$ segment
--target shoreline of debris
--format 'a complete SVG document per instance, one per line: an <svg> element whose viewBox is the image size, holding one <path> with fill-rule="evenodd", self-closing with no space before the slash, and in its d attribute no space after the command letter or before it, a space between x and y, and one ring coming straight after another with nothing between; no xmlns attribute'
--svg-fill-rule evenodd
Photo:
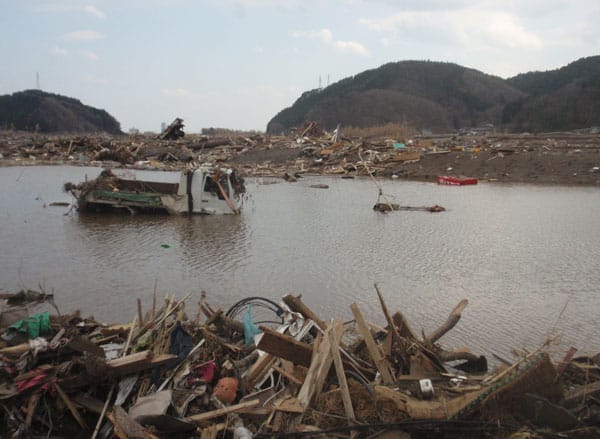
<svg viewBox="0 0 600 439"><path fill-rule="evenodd" d="M555 365L546 351L547 345L488 371L487 359L466 349L446 350L438 341L458 323L469 301L463 299L433 333L418 335L400 311L390 311L377 284L374 291L381 309L380 324L366 322L357 303L350 304L353 321L325 320L296 296L289 294L278 301L260 297L242 298L225 311L210 307L204 292L178 299L169 294L160 304L155 296L145 310L138 298L137 314L130 323L106 325L75 314L28 313L33 304L52 303L53 296L33 291L0 295L5 302L0 313L1 346L0 430L14 437L170 438L263 437L391 437L417 438L424 437L508 437L512 438L577 437L598 437L600 413L600 355L576 357L574 347Z"/></svg>
<svg viewBox="0 0 600 439"><path fill-rule="evenodd" d="M312 175L328 175L346 178L372 175L376 177L434 182L439 175L463 175L490 182L588 185L600 185L600 135L590 133L504 134L407 136L401 139L344 137L339 132L329 133L320 130L316 124L309 123L295 134L280 136L252 133L236 135L211 135L183 134L183 120L177 119L160 135L134 135L112 136L99 134L79 135L47 135L8 131L0 132L0 166L59 165L72 165L178 171L193 163L209 163L220 166L235 166L240 168L246 176L273 177Z"/></svg>

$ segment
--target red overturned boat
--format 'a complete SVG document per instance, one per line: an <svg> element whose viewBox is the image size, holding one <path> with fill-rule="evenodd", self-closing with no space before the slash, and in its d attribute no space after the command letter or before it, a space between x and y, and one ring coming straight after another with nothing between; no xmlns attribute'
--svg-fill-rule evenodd
<svg viewBox="0 0 600 439"><path fill-rule="evenodd" d="M474 185L478 183L478 179L476 178L463 177L443 176L437 176L437 183L441 185L451 185L455 186L468 185Z"/></svg>

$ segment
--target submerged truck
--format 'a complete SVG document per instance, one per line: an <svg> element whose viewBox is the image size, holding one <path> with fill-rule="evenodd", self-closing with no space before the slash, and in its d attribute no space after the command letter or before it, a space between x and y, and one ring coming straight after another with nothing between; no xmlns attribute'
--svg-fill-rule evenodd
<svg viewBox="0 0 600 439"><path fill-rule="evenodd" d="M97 178L77 185L66 183L64 188L73 194L77 201L78 210L100 212L106 211L123 210L133 213L140 212L165 212L171 214L239 214L242 206L242 195L245 191L244 180L234 169L204 166L187 169L181 172L178 184L146 180L119 178L109 169L104 169Z"/></svg>

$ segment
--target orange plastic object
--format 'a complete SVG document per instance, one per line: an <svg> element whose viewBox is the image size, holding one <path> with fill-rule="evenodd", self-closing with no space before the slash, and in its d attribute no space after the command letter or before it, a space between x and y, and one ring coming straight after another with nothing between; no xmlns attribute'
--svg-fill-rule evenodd
<svg viewBox="0 0 600 439"><path fill-rule="evenodd" d="M236 398L238 387L238 379L231 377L224 377L219 380L214 388L213 395L217 398L224 403L232 403Z"/></svg>

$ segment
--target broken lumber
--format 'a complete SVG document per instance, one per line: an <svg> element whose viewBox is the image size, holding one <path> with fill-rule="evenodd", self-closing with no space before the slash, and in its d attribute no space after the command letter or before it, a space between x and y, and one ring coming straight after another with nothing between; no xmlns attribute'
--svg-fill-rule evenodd
<svg viewBox="0 0 600 439"><path fill-rule="evenodd" d="M261 350L268 353L290 361L295 364L298 364L306 367L310 366L312 354L312 347L306 343L295 340L293 337L286 335L280 333L267 327L261 327L262 333L258 335L258 339L256 347Z"/></svg>
<svg viewBox="0 0 600 439"><path fill-rule="evenodd" d="M349 424L352 424L356 421L351 398L339 349L340 340L343 329L343 323L340 321L335 321L332 326L332 330L328 332L330 346L330 350L333 361L345 411Z"/></svg>
<svg viewBox="0 0 600 439"><path fill-rule="evenodd" d="M89 428L84 420L81 416L71 400L61 388L58 383L54 383L54 387L58 394L69 410L73 417L83 430L89 430Z"/></svg>
<svg viewBox="0 0 600 439"><path fill-rule="evenodd" d="M127 414L124 409L119 406L115 406L112 412L108 416L109 420L113 423L115 435L120 439L158 439L158 437L150 433L146 429Z"/></svg>
<svg viewBox="0 0 600 439"><path fill-rule="evenodd" d="M306 318L312 320L323 330L327 329L327 324L321 319L307 306L303 303L299 296L295 296L288 294L282 298L283 302L294 312L298 312Z"/></svg>
<svg viewBox="0 0 600 439"><path fill-rule="evenodd" d="M451 312L446 321L446 322L428 336L426 338L425 342L432 344L434 343L449 331L457 324L461 317L462 312L468 304L468 300L463 298L455 308Z"/></svg>
<svg viewBox="0 0 600 439"><path fill-rule="evenodd" d="M371 334L366 322L363 317L357 304L353 303L350 307L353 314L356 320L359 331L363 337L370 355L383 380L384 384L389 385L394 385L394 379L390 364L388 362L383 356Z"/></svg>
<svg viewBox="0 0 600 439"><path fill-rule="evenodd" d="M248 408L254 408L260 404L260 399L255 399L253 400L221 408L211 411L187 417L185 420L190 422L201 423L227 414L232 413Z"/></svg>
<svg viewBox="0 0 600 439"><path fill-rule="evenodd" d="M163 354L154 356L152 351L143 351L138 353L132 354L126 356L111 360L107 362L110 372L118 376L125 375L153 368L177 359L177 355Z"/></svg>
<svg viewBox="0 0 600 439"><path fill-rule="evenodd" d="M325 331L324 336L319 338L320 342L316 344L310 366L303 385L298 393L297 398L300 403L305 408L309 406L313 399L319 395L326 379L333 360L331 355L329 333L333 332L335 337L341 337L341 332L344 328L338 325L334 327L330 327Z"/></svg>

